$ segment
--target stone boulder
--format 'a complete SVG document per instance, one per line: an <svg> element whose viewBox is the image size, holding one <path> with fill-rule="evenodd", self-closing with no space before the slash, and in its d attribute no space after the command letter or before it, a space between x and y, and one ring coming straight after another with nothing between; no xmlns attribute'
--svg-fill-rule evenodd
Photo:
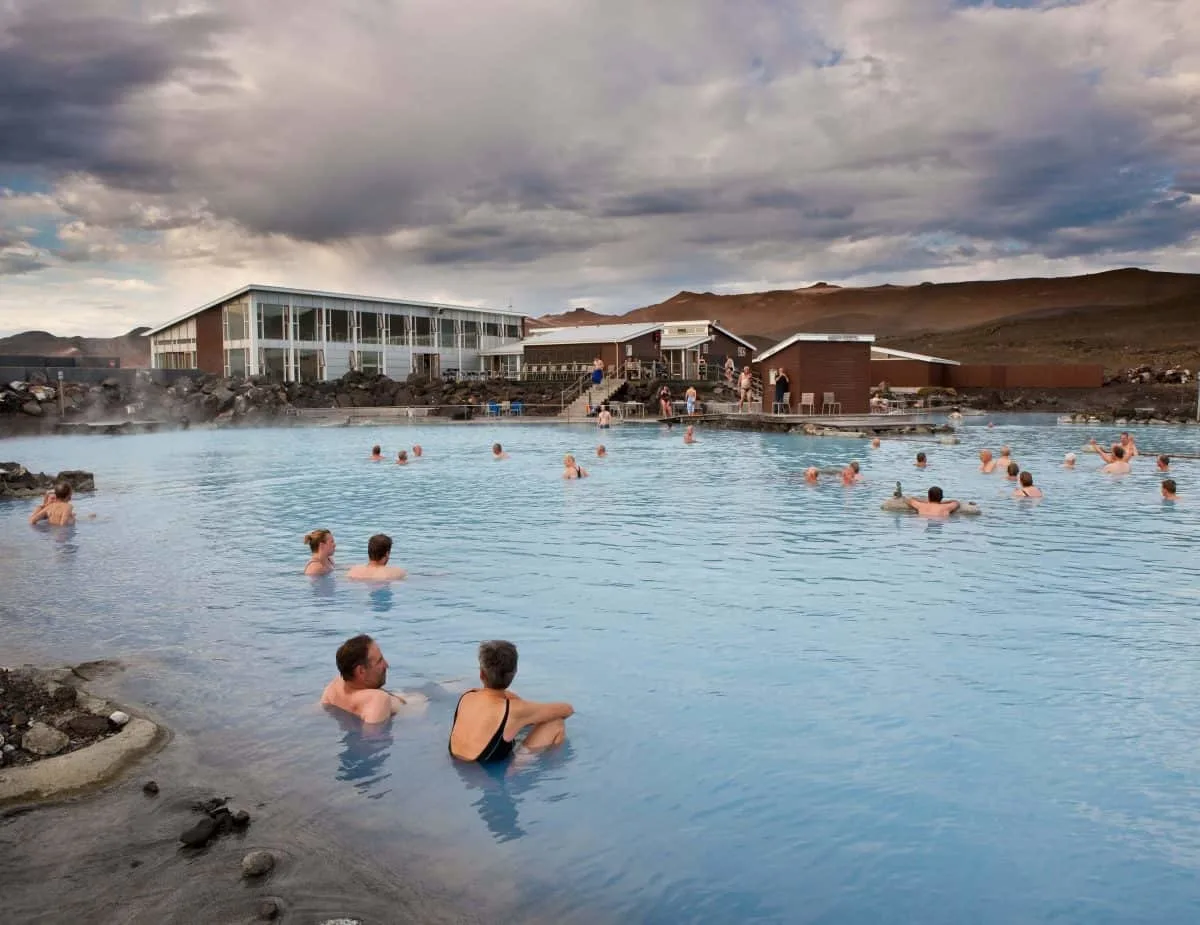
<svg viewBox="0 0 1200 925"><path fill-rule="evenodd" d="M43 415L43 410L38 402L34 400L30 400L23 403L20 410L25 414L39 417Z"/></svg>
<svg viewBox="0 0 1200 925"><path fill-rule="evenodd" d="M68 746L70 741L66 734L43 723L34 722L22 737L21 743L24 750L33 754L45 757L56 754Z"/></svg>

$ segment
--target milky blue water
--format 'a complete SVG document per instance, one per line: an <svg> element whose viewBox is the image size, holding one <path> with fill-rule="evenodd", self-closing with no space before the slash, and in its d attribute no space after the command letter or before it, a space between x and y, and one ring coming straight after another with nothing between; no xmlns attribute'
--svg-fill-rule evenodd
<svg viewBox="0 0 1200 925"><path fill-rule="evenodd" d="M1018 418L992 429L967 427L961 446L892 441L872 452L863 441L702 431L695 447L656 427L623 426L603 434L611 458L590 458L597 434L588 428L484 425L238 431L2 441L0 455L40 469L93 468L101 491L76 505L97 518L65 533L26 527L27 505L0 506L0 644L67 658L123 657L137 691L221 764L252 773L281 800L301 801L314 820L386 862L397 842L422 845L438 870L487 900L490 919L618 922L1035 923L1195 922L1200 914L1200 633L1194 544L1200 519L1200 461L1175 464L1184 504L1163 506L1149 458L1122 480L1096 474L1096 458L1082 455L1078 472L1059 468L1064 451L1081 447L1084 431ZM445 751L455 692L474 679L477 641L498 636L518 643L522 660L514 689L527 698L566 699L576 705L564 750L497 772L453 765ZM425 690L431 704L374 740L314 707L341 639L368 631L390 660L389 687ZM331 527L342 567L364 560L367 536L386 531L411 578L388 589L303 578L305 531ZM977 499L985 515L937 523L878 511L898 478L913 491L935 481L952 497ZM976 449L1006 442L1047 493L1043 504L1013 502L1001 476L975 472ZM1158 427L1137 432L1143 449L1200 452L1200 431ZM803 484L803 467L862 460L865 485ZM420 441L427 455L406 468L365 460L373 442L390 452ZM575 451L593 476L577 484L559 479L561 453ZM498 438L513 457L493 463L487 449ZM931 455L927 474L912 469L916 449Z"/></svg>

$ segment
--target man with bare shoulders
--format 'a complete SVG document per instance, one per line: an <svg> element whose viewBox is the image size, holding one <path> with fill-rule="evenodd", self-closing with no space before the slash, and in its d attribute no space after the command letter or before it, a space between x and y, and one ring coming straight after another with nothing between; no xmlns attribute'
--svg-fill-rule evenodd
<svg viewBox="0 0 1200 925"><path fill-rule="evenodd" d="M1177 486L1174 479L1169 478L1163 480L1161 484L1161 495L1163 500L1169 502L1175 502L1179 500L1177 494Z"/></svg>
<svg viewBox="0 0 1200 925"><path fill-rule="evenodd" d="M479 677L484 687L468 691L462 695L456 708L449 739L449 752L454 759L483 763L506 760L518 745L527 750L537 750L561 744L565 739L565 720L575 712L569 703L538 703L524 700L508 689L517 672L518 651L510 641L495 640L482 643L479 648ZM527 727L528 732L519 744L516 737Z"/></svg>
<svg viewBox="0 0 1200 925"><path fill-rule="evenodd" d="M1158 455L1156 462L1156 469L1160 472L1168 472L1170 468L1170 458L1166 455Z"/></svg>
<svg viewBox="0 0 1200 925"><path fill-rule="evenodd" d="M928 489L927 500L920 500L909 496L904 499L912 509L922 516L931 517L946 517L959 509L961 503L956 500L943 500L943 490L937 486L933 486Z"/></svg>
<svg viewBox="0 0 1200 925"><path fill-rule="evenodd" d="M50 526L69 526L76 523L76 518L73 506L70 502L72 495L72 489L69 483L60 480L56 485L53 491L46 494L38 508L34 511L29 520L31 525L35 525L45 519Z"/></svg>
<svg viewBox="0 0 1200 925"><path fill-rule="evenodd" d="M321 697L321 704L334 707L357 716L369 725L385 723L406 701L398 695L382 689L386 681L388 664L378 645L370 636L363 634L349 639L337 649L336 662L339 675L328 684Z"/></svg>
<svg viewBox="0 0 1200 925"><path fill-rule="evenodd" d="M392 544L391 538L383 533L370 537L368 544L368 563L351 567L346 576L351 579L382 581L406 579L407 573L403 568L388 565Z"/></svg>
<svg viewBox="0 0 1200 925"><path fill-rule="evenodd" d="M372 447L371 456L368 458L372 461L381 461L383 458L380 445L376 445Z"/></svg>
<svg viewBox="0 0 1200 925"><path fill-rule="evenodd" d="M996 465L990 450L984 449L979 452L980 465L979 470L981 473L990 474L995 471Z"/></svg>
<svg viewBox="0 0 1200 925"><path fill-rule="evenodd" d="M1129 460L1140 454L1133 438L1129 432L1121 432L1119 439L1119 444L1125 452L1125 458Z"/></svg>
<svg viewBox="0 0 1200 925"><path fill-rule="evenodd" d="M1126 461L1124 449L1118 444L1113 447L1111 459L1100 471L1107 474L1127 474L1131 472L1130 464Z"/></svg>
<svg viewBox="0 0 1200 925"><path fill-rule="evenodd" d="M858 461L852 461L841 471L841 477L843 485L849 486L862 482L862 477Z"/></svg>
<svg viewBox="0 0 1200 925"><path fill-rule="evenodd" d="M503 450L501 443L494 443L492 449L492 456L494 460L501 460L509 458L509 454Z"/></svg>
<svg viewBox="0 0 1200 925"><path fill-rule="evenodd" d="M1091 448L1106 464L1111 463L1117 458L1116 453L1116 449L1123 449L1119 443L1112 443L1109 450L1103 449L1093 437L1088 443Z"/></svg>

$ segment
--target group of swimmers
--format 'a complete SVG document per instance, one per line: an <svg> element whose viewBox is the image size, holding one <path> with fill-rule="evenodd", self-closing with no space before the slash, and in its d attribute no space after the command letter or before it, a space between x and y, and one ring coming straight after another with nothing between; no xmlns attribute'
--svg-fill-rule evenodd
<svg viewBox="0 0 1200 925"><path fill-rule="evenodd" d="M506 760L518 747L531 752L561 744L566 737L565 722L574 712L572 705L564 702L542 703L525 700L509 689L517 673L518 653L515 645L502 639L482 642L478 649L479 678L482 686L468 690L458 700L449 734L448 749L453 759L484 763ZM338 675L325 687L320 703L356 716L369 726L384 724L414 698L384 690L389 666L377 642L364 633L346 640L336 651L335 659Z"/></svg>

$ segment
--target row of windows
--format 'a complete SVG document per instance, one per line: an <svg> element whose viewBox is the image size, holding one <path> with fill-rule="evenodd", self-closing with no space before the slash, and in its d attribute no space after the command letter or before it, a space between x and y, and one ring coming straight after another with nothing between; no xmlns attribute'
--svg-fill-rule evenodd
<svg viewBox="0 0 1200 925"><path fill-rule="evenodd" d="M264 303L257 307L257 331L259 338L266 340L321 341L347 343L353 342L402 346L411 344L421 346L453 345L468 348L478 348L481 337L520 339L520 325L493 321L481 321L323 308L311 308ZM224 335L227 342L250 339L251 310L245 305L225 306L223 314Z"/></svg>
<svg viewBox="0 0 1200 925"><path fill-rule="evenodd" d="M181 352L156 353L154 367L160 369L197 369L196 355L195 351L183 351Z"/></svg>

